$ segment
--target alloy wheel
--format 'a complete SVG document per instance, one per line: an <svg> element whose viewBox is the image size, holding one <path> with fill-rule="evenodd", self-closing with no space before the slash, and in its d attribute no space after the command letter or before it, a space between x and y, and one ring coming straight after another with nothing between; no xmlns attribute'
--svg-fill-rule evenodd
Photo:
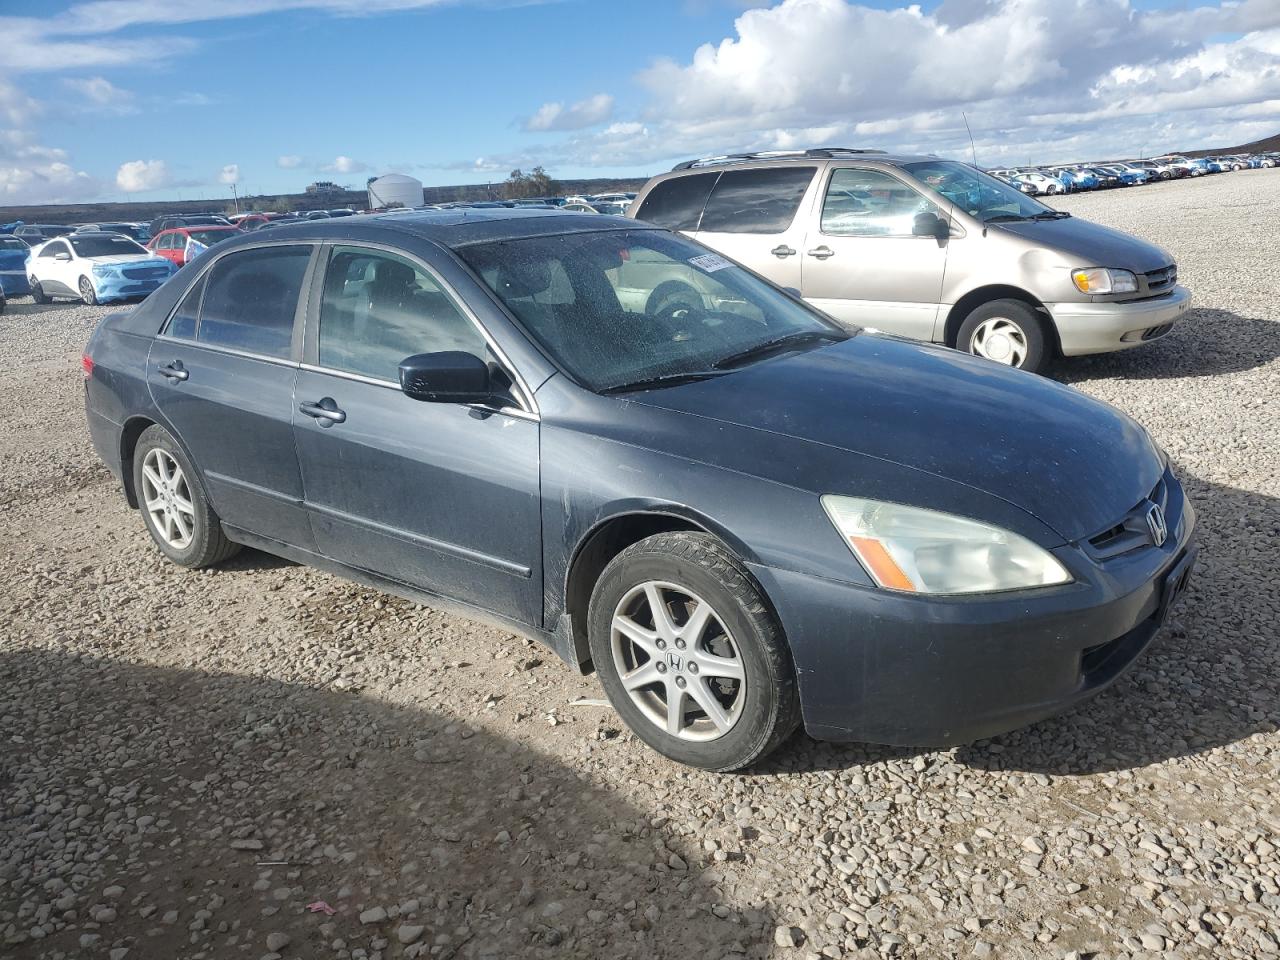
<svg viewBox="0 0 1280 960"><path fill-rule="evenodd" d="M646 581L628 591L616 607L611 624L611 648L615 669L625 691L648 720L671 736L690 741L711 741L726 735L740 719L746 696L746 672L739 648L719 614L707 602L687 588L671 582Z"/></svg>
<svg viewBox="0 0 1280 960"><path fill-rule="evenodd" d="M144 458L142 470L142 500L157 533L169 546L177 550L185 550L193 540L196 522L190 489L181 467L168 451L158 447L149 451Z"/></svg>
<svg viewBox="0 0 1280 960"><path fill-rule="evenodd" d="M1015 367L1021 367L1026 358L1028 349L1027 337L1021 326L1009 319L1000 317L992 317L983 321L974 332L971 341L971 352L993 361Z"/></svg>

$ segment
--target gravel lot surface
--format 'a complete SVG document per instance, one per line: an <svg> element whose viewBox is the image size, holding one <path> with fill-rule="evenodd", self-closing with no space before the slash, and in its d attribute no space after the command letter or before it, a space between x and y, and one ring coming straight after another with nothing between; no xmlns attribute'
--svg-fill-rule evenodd
<svg viewBox="0 0 1280 960"><path fill-rule="evenodd" d="M524 641L249 551L218 570L193 574L164 562L89 447L83 421L78 356L102 309L13 301L0 327L0 809L0 954L7 958L352 957L971 957L1275 956L1280 953L1280 455L1279 170L1260 170L1060 201L1075 214L1131 230L1172 249L1199 306L1169 338L1125 354L1061 363L1053 375L1121 407L1149 427L1177 463L1200 511L1203 558L1189 595L1147 657L1108 693L1063 717L993 740L944 752L790 742L764 768L739 777L684 770L646 751L596 699L599 688Z"/></svg>

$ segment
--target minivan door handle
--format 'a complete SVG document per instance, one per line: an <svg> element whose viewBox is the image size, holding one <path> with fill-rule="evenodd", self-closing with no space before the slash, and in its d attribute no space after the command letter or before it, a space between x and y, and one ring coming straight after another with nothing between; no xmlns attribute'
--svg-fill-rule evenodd
<svg viewBox="0 0 1280 960"><path fill-rule="evenodd" d="M825 245L807 251L808 255L817 259L824 260L833 256L835 252Z"/></svg>
<svg viewBox="0 0 1280 960"><path fill-rule="evenodd" d="M172 363L158 366L158 372L168 379L174 381L186 381L189 377L189 371L185 369L180 361L175 361Z"/></svg>
<svg viewBox="0 0 1280 960"><path fill-rule="evenodd" d="M770 251L773 255L781 259L790 256L794 255L798 252L785 244L781 244Z"/></svg>
<svg viewBox="0 0 1280 960"><path fill-rule="evenodd" d="M301 403L298 408L300 412L320 421L320 425L326 427L336 423L343 423L346 418L345 412L338 408L332 398L326 397L317 403Z"/></svg>

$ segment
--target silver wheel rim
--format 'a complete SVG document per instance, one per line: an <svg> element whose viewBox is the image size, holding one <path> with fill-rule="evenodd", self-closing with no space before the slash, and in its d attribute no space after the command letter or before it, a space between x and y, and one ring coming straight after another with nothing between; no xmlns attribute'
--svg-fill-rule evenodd
<svg viewBox="0 0 1280 960"><path fill-rule="evenodd" d="M142 469L142 497L144 508L151 517L153 529L166 544L177 550L186 549L192 542L195 529L195 518L190 489L181 467L168 452L160 448L153 448L144 457Z"/></svg>
<svg viewBox="0 0 1280 960"><path fill-rule="evenodd" d="M683 740L704 742L718 739L731 731L741 717L747 691L745 670L738 645L712 606L687 588L670 582L648 581L633 587L616 606L611 629L611 648L615 669L630 699L650 722L669 735Z"/></svg>
<svg viewBox="0 0 1280 960"><path fill-rule="evenodd" d="M81 278L80 283L80 290L82 299L87 303L92 299L93 291L92 286L86 278Z"/></svg>
<svg viewBox="0 0 1280 960"><path fill-rule="evenodd" d="M994 317L984 320L975 330L971 340L971 352L975 354L996 362L1015 367L1021 367L1028 353L1028 343L1025 331L1014 321L1001 317Z"/></svg>

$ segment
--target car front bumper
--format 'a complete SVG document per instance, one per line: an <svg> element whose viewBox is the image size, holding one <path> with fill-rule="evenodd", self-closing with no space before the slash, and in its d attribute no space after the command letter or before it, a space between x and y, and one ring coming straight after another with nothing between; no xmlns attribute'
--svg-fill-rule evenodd
<svg viewBox="0 0 1280 960"><path fill-rule="evenodd" d="M93 276L92 281L97 299L101 302L144 297L159 288L173 273L161 277L138 279L119 275Z"/></svg>
<svg viewBox="0 0 1280 960"><path fill-rule="evenodd" d="M1104 301L1051 303L1046 305L1055 323L1062 354L1068 356L1092 354L1132 348L1162 337L1171 331L1173 324L1191 308L1191 291L1185 287L1178 286L1163 296L1129 302Z"/></svg>
<svg viewBox="0 0 1280 960"><path fill-rule="evenodd" d="M1198 552L1193 542L1194 512L1181 510L1174 533L1163 547L1147 547L1097 566L1097 574L1060 588L965 598L923 598L751 564L751 569L775 607L794 656L806 732L819 739L944 748L993 736L1063 712L1111 685L1145 651L1184 589Z"/></svg>

